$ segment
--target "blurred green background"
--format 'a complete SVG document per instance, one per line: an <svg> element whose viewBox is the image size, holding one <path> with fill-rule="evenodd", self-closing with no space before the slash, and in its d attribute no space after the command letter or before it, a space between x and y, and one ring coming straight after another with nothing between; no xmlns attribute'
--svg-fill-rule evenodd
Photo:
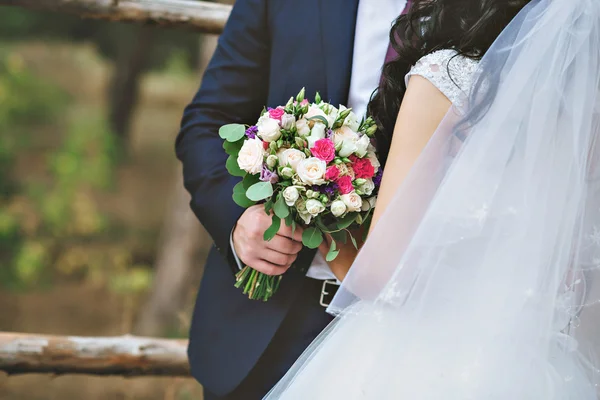
<svg viewBox="0 0 600 400"><path fill-rule="evenodd" d="M189 200L181 185L181 175L174 154L174 141L182 111L197 90L203 69L214 48L216 37L180 31L80 19L76 17L0 7L0 305L0 331L100 336L132 333L151 336L186 337L193 298L202 274L202 267L210 240L188 209ZM9 377L0 374L0 399L200 399L199 385L189 379L155 378L113 378L82 376L51 377L44 375Z"/></svg>

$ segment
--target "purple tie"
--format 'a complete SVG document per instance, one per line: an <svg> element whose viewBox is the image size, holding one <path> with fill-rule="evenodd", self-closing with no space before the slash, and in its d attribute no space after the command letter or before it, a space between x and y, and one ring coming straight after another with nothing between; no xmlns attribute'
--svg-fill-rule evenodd
<svg viewBox="0 0 600 400"><path fill-rule="evenodd" d="M385 58L384 64L388 64L387 63L394 60L398 54L397 54L396 50L392 47L390 42L387 50ZM412 2L412 0L408 0L406 5L401 15L403 15L407 14L411 6Z"/></svg>

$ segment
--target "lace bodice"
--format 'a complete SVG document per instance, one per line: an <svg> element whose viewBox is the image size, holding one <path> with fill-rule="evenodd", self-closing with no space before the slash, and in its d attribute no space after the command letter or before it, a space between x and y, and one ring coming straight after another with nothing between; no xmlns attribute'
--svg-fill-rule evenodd
<svg viewBox="0 0 600 400"><path fill-rule="evenodd" d="M476 70L478 65L477 61L458 55L456 51L451 49L444 49L429 54L421 58L412 68L406 77L406 84L412 75L418 75L427 79L434 85L454 104L461 105L463 99L467 96Z"/></svg>

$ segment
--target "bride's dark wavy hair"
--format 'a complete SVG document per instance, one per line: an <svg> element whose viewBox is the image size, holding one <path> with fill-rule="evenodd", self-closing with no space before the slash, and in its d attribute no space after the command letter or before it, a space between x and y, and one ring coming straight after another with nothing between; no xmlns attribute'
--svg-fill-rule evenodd
<svg viewBox="0 0 600 400"><path fill-rule="evenodd" d="M412 66L422 57L432 52L443 49L454 49L461 55L477 60L481 59L502 31L518 13L525 6L532 0L414 0L408 13L399 17L395 22L390 33L390 43L398 54L396 59L386 64L383 69L381 85L370 100L368 112L375 120L379 128L377 135L377 145L381 158L386 158L398 112L406 90L404 78Z"/></svg>

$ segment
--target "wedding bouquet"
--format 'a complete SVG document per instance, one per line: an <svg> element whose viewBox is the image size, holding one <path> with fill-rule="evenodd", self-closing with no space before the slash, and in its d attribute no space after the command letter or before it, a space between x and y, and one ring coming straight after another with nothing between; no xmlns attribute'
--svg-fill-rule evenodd
<svg viewBox="0 0 600 400"><path fill-rule="evenodd" d="M265 240L271 240L277 233L283 223L295 230L299 224L303 228L302 241L304 246L314 249L322 245L326 233L332 239L326 259L331 262L338 254L338 243L346 243L349 238L356 248L358 243L352 233L352 229L365 225L365 235L370 223L382 172L374 147L371 142L377 128L374 121L370 118L359 120L352 110L341 105L337 108L323 101L317 92L314 103L305 100L303 88L295 99L291 97L285 106L264 109L256 125L229 124L220 128L219 134L225 141L223 146L229 157L226 165L230 174L244 178L234 187L233 198L238 205L246 208L258 203L264 203L265 212L272 216L272 224L263 235ZM252 299L267 301L278 289L281 276L267 276L246 265L236 276L236 286Z"/></svg>

